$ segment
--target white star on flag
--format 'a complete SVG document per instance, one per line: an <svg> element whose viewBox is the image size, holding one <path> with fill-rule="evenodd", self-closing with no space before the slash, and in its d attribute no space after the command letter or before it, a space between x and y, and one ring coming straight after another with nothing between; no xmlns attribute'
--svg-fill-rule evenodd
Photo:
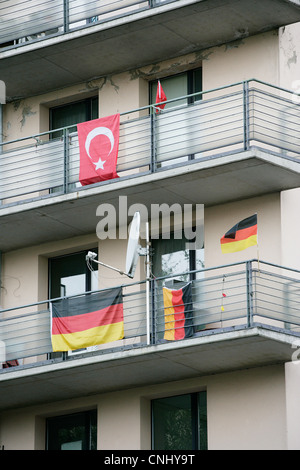
<svg viewBox="0 0 300 470"><path fill-rule="evenodd" d="M104 169L104 165L106 162L107 161L102 161L100 157L98 161L99 162L93 162L95 166L95 168L96 170L101 169L103 170Z"/></svg>

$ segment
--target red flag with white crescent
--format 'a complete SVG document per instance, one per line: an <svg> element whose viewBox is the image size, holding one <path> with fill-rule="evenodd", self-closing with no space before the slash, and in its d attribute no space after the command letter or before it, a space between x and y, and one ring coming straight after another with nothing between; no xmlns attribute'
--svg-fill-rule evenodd
<svg viewBox="0 0 300 470"><path fill-rule="evenodd" d="M119 144L120 113L114 115L77 124L80 158L79 181L83 186L119 177L116 172Z"/></svg>

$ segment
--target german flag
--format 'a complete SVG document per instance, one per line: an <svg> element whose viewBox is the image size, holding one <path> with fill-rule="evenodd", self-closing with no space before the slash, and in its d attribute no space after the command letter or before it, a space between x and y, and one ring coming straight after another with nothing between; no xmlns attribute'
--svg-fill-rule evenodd
<svg viewBox="0 0 300 470"><path fill-rule="evenodd" d="M122 288L115 288L100 292L87 294L82 296L62 299L52 302L51 307L52 317L51 336L53 351L67 351L79 349L119 340L124 337L123 303L122 298Z"/></svg>
<svg viewBox="0 0 300 470"><path fill-rule="evenodd" d="M220 239L221 245L221 249L223 253L231 253L243 250L251 246L257 245L257 215L255 214L239 222L226 232L224 236Z"/></svg>
<svg viewBox="0 0 300 470"><path fill-rule="evenodd" d="M165 325L165 329L164 340L177 340L186 338L192 336L194 332L193 323L193 315L192 296L191 283L190 283L180 289L176 290L169 289L165 287L163 289L164 313Z"/></svg>

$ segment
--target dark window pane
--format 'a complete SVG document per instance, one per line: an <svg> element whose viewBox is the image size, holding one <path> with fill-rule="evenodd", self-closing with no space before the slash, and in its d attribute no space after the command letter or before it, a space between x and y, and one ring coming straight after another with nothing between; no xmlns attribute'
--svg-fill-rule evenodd
<svg viewBox="0 0 300 470"><path fill-rule="evenodd" d="M158 399L152 401L152 446L154 450L207 450L207 417L206 392L202 392Z"/></svg>
<svg viewBox="0 0 300 470"><path fill-rule="evenodd" d="M207 437L207 396L206 392L200 392L198 395L198 414L199 430L199 434L198 449L203 450L207 450L208 446Z"/></svg>
<svg viewBox="0 0 300 470"><path fill-rule="evenodd" d="M91 273L88 269L86 263L86 251L80 252L49 259L50 298L55 298L63 296L68 296L80 294L86 291L95 290L98 288L97 271ZM97 248L92 250L97 253Z"/></svg>
<svg viewBox="0 0 300 470"><path fill-rule="evenodd" d="M191 404L191 399L190 395L179 396L166 398L155 400L153 402L154 439L154 450L192 450Z"/></svg>
<svg viewBox="0 0 300 470"><path fill-rule="evenodd" d="M85 412L62 416L47 419L47 450L95 450L97 446L97 412L95 410Z"/></svg>
<svg viewBox="0 0 300 470"><path fill-rule="evenodd" d="M50 130L60 129L60 128L69 126L74 125L74 127L69 129L70 132L77 132L76 124L98 118L98 97L88 98L88 99L63 105L56 107L50 109ZM62 135L62 131L52 132L52 138L60 137Z"/></svg>

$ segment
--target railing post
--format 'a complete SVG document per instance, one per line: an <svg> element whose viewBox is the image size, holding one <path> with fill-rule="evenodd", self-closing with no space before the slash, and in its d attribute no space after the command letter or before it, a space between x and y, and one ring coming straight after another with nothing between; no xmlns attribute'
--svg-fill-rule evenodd
<svg viewBox="0 0 300 470"><path fill-rule="evenodd" d="M156 344L157 336L157 326L156 328L157 322L157 312L156 293L156 289L155 280L151 278L151 286L150 290L151 294L151 305L152 319L151 340L151 344Z"/></svg>
<svg viewBox="0 0 300 470"><path fill-rule="evenodd" d="M151 123L151 146L150 165L150 171L151 173L156 171L156 119L155 108L152 108L152 111L150 115Z"/></svg>
<svg viewBox="0 0 300 470"><path fill-rule="evenodd" d="M243 85L243 134L244 146L244 150L248 150L249 148L249 82L244 80Z"/></svg>
<svg viewBox="0 0 300 470"><path fill-rule="evenodd" d="M63 137L64 149L63 153L64 163L63 187L63 191L65 195L68 191L69 170L69 144L70 146L69 137L69 129L64 129L63 132Z"/></svg>
<svg viewBox="0 0 300 470"><path fill-rule="evenodd" d="M251 327L253 324L253 275L252 262L247 260L246 265L246 284L247 306L247 327Z"/></svg>
<svg viewBox="0 0 300 470"><path fill-rule="evenodd" d="M63 0L63 22L64 20L63 27L64 33L67 33L69 30L69 0Z"/></svg>

